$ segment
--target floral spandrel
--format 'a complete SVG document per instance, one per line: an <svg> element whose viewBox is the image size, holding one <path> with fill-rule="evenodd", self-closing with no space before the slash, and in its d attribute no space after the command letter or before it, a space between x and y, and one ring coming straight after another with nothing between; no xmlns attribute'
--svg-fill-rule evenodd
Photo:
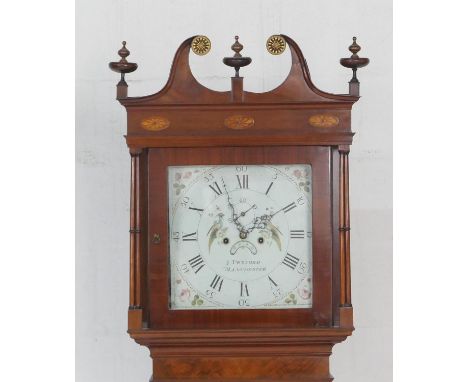
<svg viewBox="0 0 468 382"><path fill-rule="evenodd" d="M295 294L294 293L290 293L285 300L284 300L286 304L291 304L296 305L297 303L297 299Z"/></svg>
<svg viewBox="0 0 468 382"><path fill-rule="evenodd" d="M191 306L195 306L199 305L197 306L203 305L204 301L203 300L199 295L195 295L191 303L193 305Z"/></svg>
<svg viewBox="0 0 468 382"><path fill-rule="evenodd" d="M289 293L284 300L285 304L295 305L299 304L301 305L305 302L310 300L312 296L312 291L311 278L305 278L298 286L295 291Z"/></svg>
<svg viewBox="0 0 468 382"><path fill-rule="evenodd" d="M310 175L308 169L300 170L301 169L296 169L293 171L293 175L296 179L299 186L303 191L308 193L312 190L310 190L311 185L309 180L308 180Z"/></svg>
<svg viewBox="0 0 468 382"><path fill-rule="evenodd" d="M192 176L192 171L188 171L183 173L177 172L175 175L175 181L173 184L174 189L175 187L175 191L176 195L180 195L182 191L186 186L184 183L188 182Z"/></svg>
<svg viewBox="0 0 468 382"><path fill-rule="evenodd" d="M190 286L185 281L177 270L177 276L176 276L172 285L173 291L173 297L175 301L172 301L180 308L199 308L201 309L212 308L216 306L204 299L204 297L199 294L199 292L195 290Z"/></svg>
<svg viewBox="0 0 468 382"><path fill-rule="evenodd" d="M312 296L312 291L311 278L306 278L301 282L297 288L297 292L299 297L303 300L309 300Z"/></svg>

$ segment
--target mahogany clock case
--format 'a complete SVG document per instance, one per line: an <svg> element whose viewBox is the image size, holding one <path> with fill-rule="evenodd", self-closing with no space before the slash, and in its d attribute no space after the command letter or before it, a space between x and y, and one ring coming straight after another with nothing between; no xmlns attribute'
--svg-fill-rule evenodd
<svg viewBox="0 0 468 382"><path fill-rule="evenodd" d="M353 136L351 129L351 108L359 98L359 82L356 76L356 69L369 63L357 56L358 47L355 40L350 47L353 57L341 60L342 65L353 69L353 77L349 84L349 94L332 94L319 90L312 82L305 59L296 43L287 36L277 35L289 47L292 65L289 75L279 87L266 93L251 93L243 90L243 78L237 75L231 78L231 91L219 92L208 89L197 82L190 69L189 58L192 42L205 36L195 36L184 41L176 53L167 84L160 92L145 97L128 97L125 74L136 69L136 64L125 61L129 53L124 46L119 52L124 61L110 63L111 68L121 73L121 80L117 86L117 99L128 111L126 140L131 156L130 247L130 301L128 315L128 332L134 340L150 349L155 380L167 381L198 380L299 380L332 381L328 365L332 347L354 331L351 300L348 155ZM168 187L167 172L169 166L208 165L247 165L251 164L306 164L312 167L312 244L313 294L312 307L303 309L170 310ZM235 57L223 59L227 65L250 64L250 58ZM232 50L240 51L236 40Z"/></svg>

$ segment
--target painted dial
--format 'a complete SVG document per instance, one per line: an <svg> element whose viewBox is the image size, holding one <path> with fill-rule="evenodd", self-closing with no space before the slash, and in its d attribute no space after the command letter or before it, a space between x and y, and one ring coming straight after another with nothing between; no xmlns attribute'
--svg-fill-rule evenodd
<svg viewBox="0 0 468 382"><path fill-rule="evenodd" d="M312 250L311 165L287 165L187 166L170 166L168 172L170 221L171 309L255 309L307 308L312 306Z"/></svg>

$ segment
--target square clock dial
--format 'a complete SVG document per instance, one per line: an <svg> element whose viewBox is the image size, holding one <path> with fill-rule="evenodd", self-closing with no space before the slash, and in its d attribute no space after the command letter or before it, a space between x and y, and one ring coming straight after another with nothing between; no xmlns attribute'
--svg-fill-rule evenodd
<svg viewBox="0 0 468 382"><path fill-rule="evenodd" d="M311 166L306 164L282 165L234 165L200 166L169 166L168 171L169 200L170 260L171 274L170 309L176 310L201 309L284 309L312 307L312 187Z"/></svg>

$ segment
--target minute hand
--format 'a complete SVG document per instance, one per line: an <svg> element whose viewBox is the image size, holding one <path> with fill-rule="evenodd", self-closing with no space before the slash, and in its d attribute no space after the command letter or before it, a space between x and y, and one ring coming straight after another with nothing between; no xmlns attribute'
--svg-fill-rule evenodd
<svg viewBox="0 0 468 382"><path fill-rule="evenodd" d="M228 192L223 178L221 178L223 185L225 191L227 196L228 202L229 207L230 207L232 214L232 221L235 223L236 227L240 233L243 229L243 226L238 221L239 217L235 212L234 205L232 204L229 192Z"/></svg>

